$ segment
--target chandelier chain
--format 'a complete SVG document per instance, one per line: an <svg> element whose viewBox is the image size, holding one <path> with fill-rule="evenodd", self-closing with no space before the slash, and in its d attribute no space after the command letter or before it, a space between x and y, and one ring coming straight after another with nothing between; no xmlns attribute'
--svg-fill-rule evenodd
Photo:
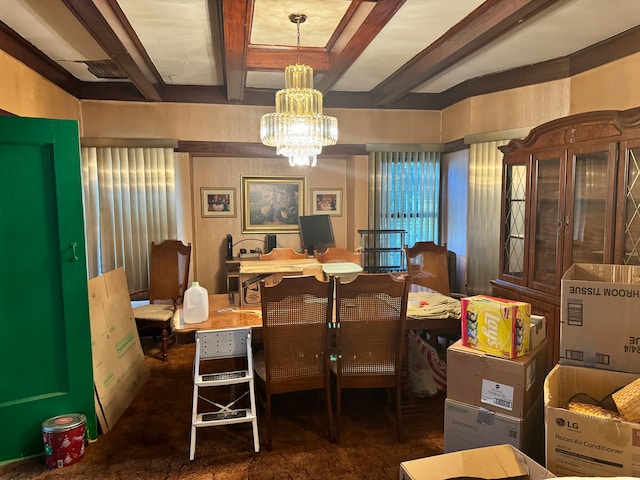
<svg viewBox="0 0 640 480"><path fill-rule="evenodd" d="M297 22L297 62L299 65L300 61L300 22Z"/></svg>

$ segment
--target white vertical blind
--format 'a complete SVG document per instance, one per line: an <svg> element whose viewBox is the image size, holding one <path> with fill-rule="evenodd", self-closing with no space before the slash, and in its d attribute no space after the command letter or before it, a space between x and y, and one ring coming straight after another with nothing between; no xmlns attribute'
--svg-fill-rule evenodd
<svg viewBox="0 0 640 480"><path fill-rule="evenodd" d="M159 242L177 237L177 227L175 201L175 176L174 153L173 148L136 148L82 147L83 198L84 202L88 276L92 278L119 267L124 267L130 291L148 288L148 261L151 242Z"/></svg>
<svg viewBox="0 0 640 480"><path fill-rule="evenodd" d="M468 295L485 294L491 294L490 280L497 278L499 269L501 196L502 168L502 153L497 147L507 144L508 140L502 140L471 144L470 149L467 230L467 251L468 255L467 268L467 291Z"/></svg>
<svg viewBox="0 0 640 480"><path fill-rule="evenodd" d="M440 221L440 184L441 152L372 152L374 187L374 229L401 229L406 231L405 244L412 245L417 241L439 241ZM392 247L399 247L396 245L382 245Z"/></svg>

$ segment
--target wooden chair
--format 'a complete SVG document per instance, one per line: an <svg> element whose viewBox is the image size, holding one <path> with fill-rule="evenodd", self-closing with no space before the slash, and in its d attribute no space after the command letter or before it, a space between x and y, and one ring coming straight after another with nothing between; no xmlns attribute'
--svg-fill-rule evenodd
<svg viewBox="0 0 640 480"><path fill-rule="evenodd" d="M296 252L293 248L273 248L269 253L265 254L260 254L260 260L280 260L303 259L307 259L307 251L306 249L301 253Z"/></svg>
<svg viewBox="0 0 640 480"><path fill-rule="evenodd" d="M132 298L138 298L141 293L148 294L149 304L132 308L138 330L153 329L160 330L162 339L162 357L163 361L167 359L168 341L173 316L177 306L182 303L188 280L191 250L191 245L184 245L180 240L166 240L159 244L152 243L150 255L149 289L130 293Z"/></svg>
<svg viewBox="0 0 640 480"><path fill-rule="evenodd" d="M353 252L345 248L333 247L328 247L326 251L322 253L314 250L314 258L321 263L331 263L348 262L355 263L362 266L362 256L361 252Z"/></svg>
<svg viewBox="0 0 640 480"><path fill-rule="evenodd" d="M450 269L450 254L445 246L440 246L431 241L418 241L411 247L404 245L410 283L424 286L444 295L459 299L464 297L464 294L451 292ZM435 349L440 348L439 337L446 347L460 338L460 331L457 327L455 330L445 329L429 329L426 338Z"/></svg>
<svg viewBox="0 0 640 480"><path fill-rule="evenodd" d="M266 413L267 441L267 451L272 449L272 431L271 416L273 395L285 393L319 389L324 389L329 429L329 439L333 442L333 426L330 383L328 323L332 321L333 299L333 280L321 281L312 276L283 277L278 284L267 286L263 280L260 284L263 328L263 339L264 351L255 355L254 364L260 401Z"/></svg>
<svg viewBox="0 0 640 480"><path fill-rule="evenodd" d="M412 284L421 285L448 296L452 296L449 275L449 256L446 246L440 246L431 241L420 241L415 243L412 247L405 245L405 250L409 277Z"/></svg>
<svg viewBox="0 0 640 480"><path fill-rule="evenodd" d="M342 390L356 388L388 388L394 391L394 398L398 441L402 440L401 397L401 369L405 339L406 316L409 284L405 278L395 278L391 274L361 274L349 283L341 283L336 279L336 343L337 361L330 366L336 378L336 407L335 438L339 442L342 404Z"/></svg>

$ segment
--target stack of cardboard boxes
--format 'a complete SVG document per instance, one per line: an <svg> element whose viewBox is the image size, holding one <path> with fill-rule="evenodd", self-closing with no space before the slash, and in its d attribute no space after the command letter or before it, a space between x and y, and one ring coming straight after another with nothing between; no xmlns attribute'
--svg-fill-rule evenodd
<svg viewBox="0 0 640 480"><path fill-rule="evenodd" d="M462 299L462 338L447 350L448 381L444 420L444 452L450 452L509 443L540 462L544 456L543 386L546 370L546 353L547 343L544 332L544 318L537 316L531 325L530 304L483 296L477 296Z"/></svg>
<svg viewBox="0 0 640 480"><path fill-rule="evenodd" d="M640 417L633 414L640 411L640 387L637 387L640 370L640 266L575 264L563 275L561 295L560 360L547 376L544 386L546 461L547 468L557 475L592 476L640 476L640 423L636 423ZM602 408L613 413L612 417L619 413L619 418L608 418L603 415ZM595 404L597 408L575 408Z"/></svg>

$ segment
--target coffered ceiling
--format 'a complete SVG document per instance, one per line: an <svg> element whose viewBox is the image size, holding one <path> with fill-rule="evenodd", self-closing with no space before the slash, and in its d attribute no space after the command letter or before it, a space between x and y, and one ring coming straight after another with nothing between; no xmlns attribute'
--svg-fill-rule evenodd
<svg viewBox="0 0 640 480"><path fill-rule="evenodd" d="M79 99L109 99L157 102L183 102L273 105L275 91L283 86L284 66L299 61L315 68L315 87L325 95L325 107L441 109L468 96L567 77L640 50L640 0L217 0L1 0L0 5L0 47ZM304 13L308 19L300 25L300 46L298 50L296 27L287 17L292 13Z"/></svg>

